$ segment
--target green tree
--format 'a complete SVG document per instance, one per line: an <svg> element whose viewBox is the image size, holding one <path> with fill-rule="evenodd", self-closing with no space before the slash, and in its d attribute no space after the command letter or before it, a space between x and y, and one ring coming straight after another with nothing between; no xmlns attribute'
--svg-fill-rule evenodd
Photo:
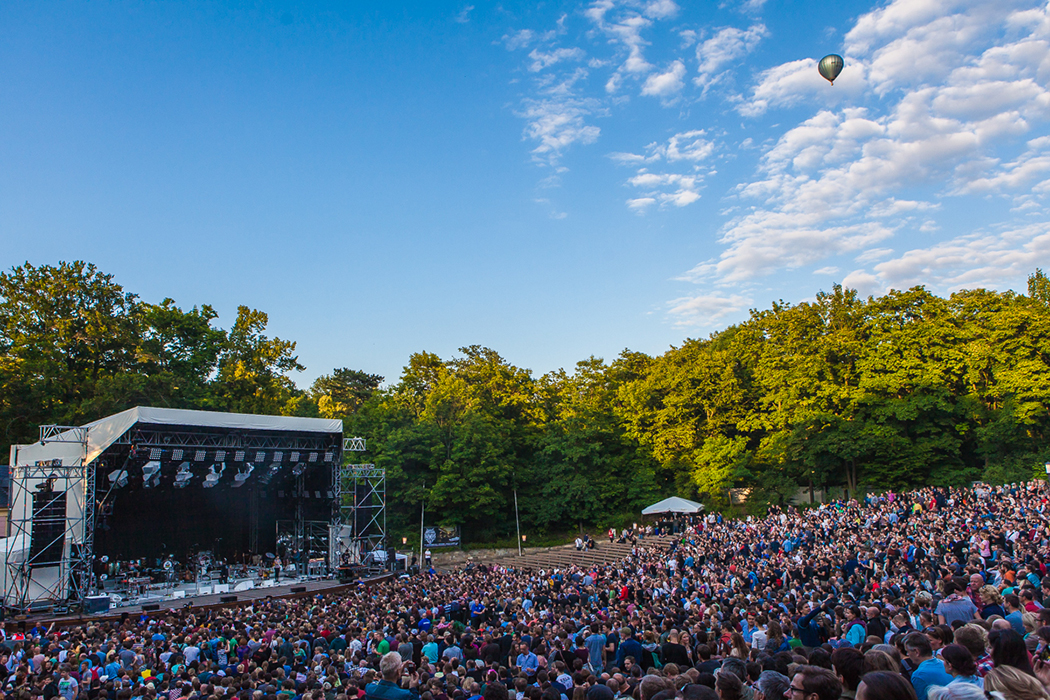
<svg viewBox="0 0 1050 700"><path fill-rule="evenodd" d="M305 370L294 353L295 342L264 336L269 317L263 312L239 305L237 319L229 332L227 342L219 361L218 374L215 381L216 399L224 410L243 413L254 413L275 415L301 413L304 407L297 401L303 394L290 379L288 372Z"/></svg>

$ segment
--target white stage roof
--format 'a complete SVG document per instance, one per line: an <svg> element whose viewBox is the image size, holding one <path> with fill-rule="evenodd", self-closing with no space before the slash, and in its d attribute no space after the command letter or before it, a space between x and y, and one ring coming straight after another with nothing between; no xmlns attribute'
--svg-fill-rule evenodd
<svg viewBox="0 0 1050 700"><path fill-rule="evenodd" d="M146 407L136 407L82 426L88 430L87 463L92 461L137 423L160 425L272 431L334 433L343 433L342 420L229 413L193 410ZM72 464L71 459L80 459L79 446L75 443L63 442L61 435L57 440L29 445L12 446L11 459L14 466L17 452L17 463L22 465L34 463L39 460L61 458L65 464Z"/></svg>

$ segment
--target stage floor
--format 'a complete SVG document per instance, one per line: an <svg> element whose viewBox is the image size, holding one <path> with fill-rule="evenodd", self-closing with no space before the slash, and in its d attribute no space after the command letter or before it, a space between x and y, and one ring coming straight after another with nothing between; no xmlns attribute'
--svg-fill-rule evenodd
<svg viewBox="0 0 1050 700"><path fill-rule="evenodd" d="M100 613L57 616L46 614L27 616L25 620L9 619L3 624L9 633L16 631L24 624L28 628L39 622L46 624L55 623L58 627L108 620L119 620L123 615L136 616L144 613L150 616L162 616L167 611L185 609L189 607L202 609L250 605L254 601L270 598L292 598L339 592L358 585L371 585L388 579L395 574L385 574L373 577L345 583L335 579L314 580L284 583L266 588L258 587L243 591L196 596L188 595L184 598L159 600L152 603L158 607L152 610L144 610L142 604L124 606ZM222 603L221 597L236 596L236 601Z"/></svg>

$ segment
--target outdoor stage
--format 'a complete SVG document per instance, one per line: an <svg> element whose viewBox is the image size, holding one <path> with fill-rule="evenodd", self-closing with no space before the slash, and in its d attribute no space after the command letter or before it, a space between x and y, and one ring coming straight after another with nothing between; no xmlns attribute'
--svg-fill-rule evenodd
<svg viewBox="0 0 1050 700"><path fill-rule="evenodd" d="M9 614L38 616L91 613L87 603L120 605L116 613L154 604L179 607L208 595L273 596L275 575L311 586L334 577L339 565L385 561L385 471L369 464L344 465L344 453L365 451L363 438L344 439L340 420L137 407L83 426L42 426L38 443L12 446L10 536L1 540L3 604Z"/></svg>

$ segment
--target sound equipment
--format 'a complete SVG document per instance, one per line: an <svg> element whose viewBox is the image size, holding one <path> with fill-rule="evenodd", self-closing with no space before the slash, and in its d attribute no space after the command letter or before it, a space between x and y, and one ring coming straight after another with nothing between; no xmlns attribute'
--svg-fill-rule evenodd
<svg viewBox="0 0 1050 700"><path fill-rule="evenodd" d="M66 493L46 489L32 493L32 515L29 562L33 566L54 566L61 562L64 550L66 525Z"/></svg>
<svg viewBox="0 0 1050 700"><path fill-rule="evenodd" d="M85 599L84 610L85 614L94 614L106 612L110 609L111 601L109 596L90 596Z"/></svg>
<svg viewBox="0 0 1050 700"><path fill-rule="evenodd" d="M291 587L290 592L293 593L302 593L306 592L307 588L304 586L299 586L295 587Z"/></svg>
<svg viewBox="0 0 1050 700"><path fill-rule="evenodd" d="M159 604L143 604L141 609L145 612L150 612L157 611L161 608Z"/></svg>
<svg viewBox="0 0 1050 700"><path fill-rule="evenodd" d="M236 595L229 595L225 596L220 596L220 603L228 603L235 602L239 599Z"/></svg>

